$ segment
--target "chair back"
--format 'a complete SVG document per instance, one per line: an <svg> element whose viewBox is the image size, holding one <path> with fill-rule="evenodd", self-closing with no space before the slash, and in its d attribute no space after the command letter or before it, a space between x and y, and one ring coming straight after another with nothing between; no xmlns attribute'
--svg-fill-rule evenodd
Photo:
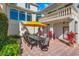
<svg viewBox="0 0 79 59"><path fill-rule="evenodd" d="M46 38L44 42L44 45L48 45L49 43L49 38Z"/></svg>

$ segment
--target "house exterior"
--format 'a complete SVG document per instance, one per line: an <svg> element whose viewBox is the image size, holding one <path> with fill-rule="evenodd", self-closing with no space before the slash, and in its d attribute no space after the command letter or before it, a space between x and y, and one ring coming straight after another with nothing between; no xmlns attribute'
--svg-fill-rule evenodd
<svg viewBox="0 0 79 59"><path fill-rule="evenodd" d="M37 9L38 5L34 3L1 3L1 6L3 6L2 12L4 12L8 17L8 21L9 19L8 24L9 24L8 31L8 35L17 35L21 34L19 35L23 34L21 33L22 31L22 27L23 27L21 23L21 22L25 22L36 21L37 17L36 19L37 14L35 13L37 13ZM33 27L31 28L32 27L27 27L30 33L34 33L34 29ZM38 28L35 29L36 31L37 29Z"/></svg>
<svg viewBox="0 0 79 59"><path fill-rule="evenodd" d="M39 21L43 23L49 24L49 26L45 28L44 29L46 34L47 32L47 31L51 30L53 34L54 33L55 34L55 38L64 39L66 34L68 34L66 33L72 31L73 32L77 32L78 33L75 38L77 40L75 41L79 43L79 4L77 3L55 3L53 4L52 4L45 8L45 9L39 12L44 14L44 17L40 18Z"/></svg>

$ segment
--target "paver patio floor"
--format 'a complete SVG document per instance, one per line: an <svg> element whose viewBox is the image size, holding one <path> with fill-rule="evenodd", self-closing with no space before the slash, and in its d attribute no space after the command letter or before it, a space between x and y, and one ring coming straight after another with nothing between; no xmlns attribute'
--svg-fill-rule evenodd
<svg viewBox="0 0 79 59"><path fill-rule="evenodd" d="M22 41L21 48L23 49L22 56L29 56L27 55L34 56L78 56L79 54L79 46L77 45L76 47L72 47L68 46L65 44L56 39L57 40L51 40L49 46L48 51L43 51L38 47L33 47L32 51L30 48L30 47L27 46L27 42L26 44L24 40L22 37Z"/></svg>

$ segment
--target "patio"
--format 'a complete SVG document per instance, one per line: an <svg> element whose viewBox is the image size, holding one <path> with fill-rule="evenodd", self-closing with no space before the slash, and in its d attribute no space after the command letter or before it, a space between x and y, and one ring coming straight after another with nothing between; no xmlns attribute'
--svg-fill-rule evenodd
<svg viewBox="0 0 79 59"><path fill-rule="evenodd" d="M41 49L37 46L38 47L33 47L32 51L30 48L30 47L27 46L27 43L24 42L26 41L22 38L21 37L22 42L21 47L23 49L22 54L22 56L79 56L79 46L77 44L77 47L70 47L56 39L55 40L51 40L49 46L48 51L41 51Z"/></svg>

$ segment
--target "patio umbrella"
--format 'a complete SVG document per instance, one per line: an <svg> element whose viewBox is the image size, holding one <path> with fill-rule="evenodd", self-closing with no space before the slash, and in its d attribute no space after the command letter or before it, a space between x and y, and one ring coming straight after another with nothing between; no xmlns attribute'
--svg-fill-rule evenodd
<svg viewBox="0 0 79 59"><path fill-rule="evenodd" d="M34 34L35 32L35 27L43 27L47 26L47 25L40 22L33 21L31 22L26 22L21 25L26 26L30 26L34 27Z"/></svg>

